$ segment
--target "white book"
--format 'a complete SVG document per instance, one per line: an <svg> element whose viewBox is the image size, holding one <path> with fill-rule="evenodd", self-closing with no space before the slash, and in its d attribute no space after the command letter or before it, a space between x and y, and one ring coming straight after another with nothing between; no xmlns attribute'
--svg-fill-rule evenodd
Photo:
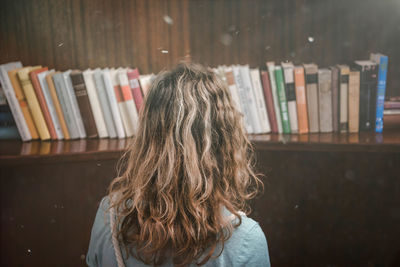
<svg viewBox="0 0 400 267"><path fill-rule="evenodd" d="M12 62L5 64L0 65L0 78L1 86L5 95L18 130L22 140L27 141L33 140L31 135L27 124L25 120L17 98L16 97L15 93L8 75L8 71L13 70L18 68L22 68L22 63L18 61L19 62Z"/></svg>
<svg viewBox="0 0 400 267"><path fill-rule="evenodd" d="M258 114L256 102L253 87L251 81L249 65L245 65L244 66L240 66L240 73L242 77L244 86L245 86L246 98L247 104L249 109L249 113L250 121L252 125L253 129L253 133L258 134L262 133L262 131L260 123L260 119Z"/></svg>
<svg viewBox="0 0 400 267"><path fill-rule="evenodd" d="M122 95L124 99L123 103L125 107L124 109L127 113L128 121L129 133L135 134L137 129L138 121L138 115L136 106L134 102L130 87L129 82L127 75L127 70L121 70L118 72L118 76L119 84ZM130 135L127 134L129 137ZM128 129L127 132L128 134Z"/></svg>
<svg viewBox="0 0 400 267"><path fill-rule="evenodd" d="M292 63L290 62L286 63L282 62L281 64L284 74L285 85L287 104L288 102L288 109L290 125L291 133L298 133L298 129L297 108L295 91L294 78L294 67Z"/></svg>
<svg viewBox="0 0 400 267"><path fill-rule="evenodd" d="M267 133L271 132L270 123L268 118L268 114L264 98L263 89L261 83L260 74L259 69L251 69L250 71L251 79L255 95L255 99L257 106L260 122L262 133Z"/></svg>
<svg viewBox="0 0 400 267"><path fill-rule="evenodd" d="M108 134L105 122L99 100L96 90L93 78L93 71L89 69L86 70L82 72L87 91L89 100L94 118L98 134L99 134L99 138L104 138L108 137Z"/></svg>
<svg viewBox="0 0 400 267"><path fill-rule="evenodd" d="M278 133L282 133L283 131L282 125L280 108L279 101L276 84L275 75L275 66L274 62L267 62L267 66L269 74L271 89L273 97L274 106L276 119L278 127Z"/></svg>
<svg viewBox="0 0 400 267"><path fill-rule="evenodd" d="M117 137L117 133L113 118L113 115L111 109L110 103L107 94L104 82L102 76L102 71L99 69L95 69L93 75L95 86L104 118L108 134L110 138L115 138Z"/></svg>
<svg viewBox="0 0 400 267"><path fill-rule="evenodd" d="M243 113L245 127L248 134L250 134L254 133L253 127L251 122L249 109L247 100L247 95L245 89L245 88L242 77L240 71L240 67L238 66L232 66L235 82L237 86L239 98L241 105Z"/></svg>
<svg viewBox="0 0 400 267"><path fill-rule="evenodd" d="M224 75L226 78L227 84L233 100L235 105L239 112L241 112L243 115L243 109L241 105L239 95L237 86L235 82L234 76L233 69L232 67L225 67L224 70Z"/></svg>
<svg viewBox="0 0 400 267"><path fill-rule="evenodd" d="M86 138L86 133L80 111L75 94L70 76L71 70L69 70L64 72L63 71L63 75L68 98L72 109L73 115L74 115L79 134L80 138Z"/></svg>
<svg viewBox="0 0 400 267"><path fill-rule="evenodd" d="M64 137L59 119L56 112L54 105L47 82L46 81L46 75L55 71L53 70L49 70L51 71L45 71L38 73L37 78L38 76L39 83L41 87L45 100L47 106L50 114L51 119L53 123L57 137L58 141L64 139Z"/></svg>
<svg viewBox="0 0 400 267"><path fill-rule="evenodd" d="M125 138L125 133L123 124L118 105L117 99L114 90L113 84L111 79L110 70L107 68L103 70L102 75L105 87L109 101L111 110L117 133L118 138Z"/></svg>

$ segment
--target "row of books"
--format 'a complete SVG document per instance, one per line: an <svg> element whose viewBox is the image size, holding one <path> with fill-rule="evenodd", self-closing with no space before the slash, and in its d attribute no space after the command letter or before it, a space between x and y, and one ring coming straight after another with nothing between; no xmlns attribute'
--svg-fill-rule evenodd
<svg viewBox="0 0 400 267"><path fill-rule="evenodd" d="M269 133L282 133L286 134L297 133L303 134L305 133L354 132L374 130L382 133L383 125L383 115L388 57L381 54L371 54L370 60L355 61L353 66L343 65L338 65L328 68L320 68L314 63L295 66L290 62L282 62L280 66L272 62L267 62L265 70L251 69L247 65L221 66L213 69L227 84L238 109L242 112L247 132L252 134Z"/></svg>
<svg viewBox="0 0 400 267"><path fill-rule="evenodd" d="M353 66L341 65L319 69L314 63L295 66L290 62L282 62L280 66L268 61L264 69L251 69L248 65L220 66L213 69L228 86L235 104L243 116L246 129L249 134L276 133L295 134L326 132L353 132L375 130L381 133L383 126L383 116L388 58L381 54L371 54L370 60L355 61ZM22 141L28 141L33 139L52 140L92 138L121 138L133 136L137 125L138 113L154 75L139 75L138 69L121 68L115 69L76 70L60 72L39 66L31 67L23 67L20 61L0 65L0 75L1 87L13 115L7 115L0 96L0 134L5 135L8 128L12 133L13 119Z"/></svg>
<svg viewBox="0 0 400 267"><path fill-rule="evenodd" d="M50 70L46 67L37 66L31 67L23 67L20 61L0 65L0 78L2 90L8 103L21 139L27 141L35 139L48 140L54 140L86 138L123 138L133 136L137 125L138 112L143 102L143 91L147 91L153 75L139 75L138 69L130 69L126 68L85 70L86 71L72 70L62 72ZM13 122L1 111L0 120L0 132L7 134L4 130Z"/></svg>

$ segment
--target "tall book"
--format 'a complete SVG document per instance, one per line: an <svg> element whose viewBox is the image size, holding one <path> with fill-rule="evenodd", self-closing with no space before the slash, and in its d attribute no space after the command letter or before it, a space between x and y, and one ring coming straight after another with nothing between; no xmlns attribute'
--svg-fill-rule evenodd
<svg viewBox="0 0 400 267"><path fill-rule="evenodd" d="M17 72L23 68L19 68L9 71L8 70L8 74L10 81L15 93L15 95L18 101L23 115L28 128L31 135L32 139L38 139L39 137L36 127L33 120L32 115L30 110L24 93L18 80Z"/></svg>
<svg viewBox="0 0 400 267"><path fill-rule="evenodd" d="M301 134L308 133L309 129L308 124L307 103L306 98L305 83L304 68L301 66L296 66L294 69L294 73L295 87L296 97L297 111L298 119L299 133Z"/></svg>
<svg viewBox="0 0 400 267"><path fill-rule="evenodd" d="M268 71L262 69L261 74L261 78L264 95L264 97L266 105L268 117L270 124L272 133L278 133L278 128L275 111L274 107L274 103L271 89L269 76Z"/></svg>
<svg viewBox="0 0 400 267"><path fill-rule="evenodd" d="M332 79L331 77L332 83L332 120L333 132L339 132L339 128L340 108L339 87L339 69L336 65L331 67Z"/></svg>
<svg viewBox="0 0 400 267"><path fill-rule="evenodd" d="M138 121L138 116L137 109L133 100L133 96L131 90L126 70L121 70L117 72L118 77L119 85L121 92L122 95L124 108L127 113L128 121L129 122L127 126L129 129L126 131L128 136L134 135L137 129Z"/></svg>
<svg viewBox="0 0 400 267"><path fill-rule="evenodd" d="M132 70L128 70L127 75L131 91L137 112L139 112L142 106L143 102L143 94L140 87L139 78L140 77L139 70L136 68Z"/></svg>
<svg viewBox="0 0 400 267"><path fill-rule="evenodd" d="M318 105L319 107L318 100L318 66L313 63L308 64L303 64L305 74L306 90L307 104L307 108L309 128L310 133L319 133L319 120Z"/></svg>
<svg viewBox="0 0 400 267"><path fill-rule="evenodd" d="M367 131L371 130L375 128L376 105L377 85L378 67L376 63L372 61L368 60L361 60L359 61L355 61L354 68L360 71L360 121L360 131Z"/></svg>
<svg viewBox="0 0 400 267"><path fill-rule="evenodd" d="M18 78L19 80L27 100L30 109L32 113L32 117L41 140L46 140L50 139L50 135L45 119L38 100L29 76L30 71L41 68L39 65L35 67L27 67L23 68L17 72Z"/></svg>
<svg viewBox="0 0 400 267"><path fill-rule="evenodd" d="M108 137L108 134L102 110L100 106L100 103L95 86L93 76L93 71L89 69L83 71L83 76L86 87L87 92L91 108L93 114L96 127L98 134L100 138L104 138Z"/></svg>
<svg viewBox="0 0 400 267"><path fill-rule="evenodd" d="M40 85L39 79L38 78L38 74L42 72L48 71L48 67L43 67L45 68L41 68L34 70L32 70L29 74L29 76L31 81L41 109L48 129L51 137L51 139L55 140L58 139L58 138L55 127L53 121L51 117L49 108L47 105L44 94Z"/></svg>
<svg viewBox="0 0 400 267"><path fill-rule="evenodd" d="M246 99L249 109L250 120L255 134L263 133L262 132L262 128L260 123L260 119L259 112L256 101L255 91L253 87L251 82L250 69L248 65L242 65L244 66L239 66L241 76L246 94Z"/></svg>
<svg viewBox="0 0 400 267"><path fill-rule="evenodd" d="M64 139L64 137L61 126L56 111L50 92L48 85L45 79L45 78L48 73L52 73L55 71L53 70L49 71L44 71L37 74L37 77L47 106L49 111L51 120L52 120L57 137L58 141Z"/></svg>
<svg viewBox="0 0 400 267"><path fill-rule="evenodd" d="M13 139L20 139L20 136L10 109L7 103L5 95L1 86L0 84L0 140Z"/></svg>
<svg viewBox="0 0 400 267"><path fill-rule="evenodd" d="M239 112L241 112L243 115L243 112L239 98L238 89L235 82L234 75L232 67L227 67L225 68L224 69L225 77L227 85L232 97L234 103Z"/></svg>
<svg viewBox="0 0 400 267"><path fill-rule="evenodd" d="M354 133L358 132L359 130L359 112L360 90L360 72L358 71L350 71L349 74L349 102L348 107L349 119L348 124L349 122L349 132Z"/></svg>
<svg viewBox="0 0 400 267"><path fill-rule="evenodd" d="M332 77L331 70L324 68L318 70L318 93L319 99L318 103L319 108L318 113L319 111L319 120L320 132L332 132L333 127L332 122L332 98L331 81Z"/></svg>
<svg viewBox="0 0 400 267"><path fill-rule="evenodd" d="M113 119L117 133L118 138L122 138L126 137L123 124L119 109L118 104L113 85L111 78L110 72L111 71L107 68L102 71L102 76L107 94L110 105L112 116L113 114Z"/></svg>
<svg viewBox="0 0 400 267"><path fill-rule="evenodd" d="M294 79L294 67L292 63L290 62L284 63L286 62L282 62L281 65L283 70L285 83L285 90L289 116L290 123L291 133L298 133L298 118L297 114L296 97Z"/></svg>
<svg viewBox="0 0 400 267"><path fill-rule="evenodd" d="M287 104L286 97L285 87L283 75L283 71L281 66L275 66L275 73L276 85L279 99L281 116L283 132L285 134L290 134L291 132L290 121Z"/></svg>
<svg viewBox="0 0 400 267"><path fill-rule="evenodd" d="M371 60L377 64L379 64L378 77L377 91L376 106L376 115L375 130L377 133L381 133L383 129L383 119L384 103L386 87L386 81L388 65L388 57L382 54L376 53L371 53L370 57L370 61Z"/></svg>
<svg viewBox="0 0 400 267"><path fill-rule="evenodd" d="M259 122L261 127L261 132L263 133L267 133L271 132L270 122L269 121L268 114L264 98L262 85L261 84L260 73L259 69L251 69L250 71L251 79L253 87L255 97L255 101L257 106L259 118Z"/></svg>
<svg viewBox="0 0 400 267"><path fill-rule="evenodd" d="M69 140L70 138L69 132L68 129L62 109L60 103L59 99L57 95L53 80L52 78L56 72L49 72L45 77L46 83L50 93L56 113L62 132L64 139Z"/></svg>
<svg viewBox="0 0 400 267"><path fill-rule="evenodd" d="M18 102L18 100L12 87L12 85L7 72L14 69L22 68L21 62L11 62L9 63L0 65L0 80L1 86L5 95L9 106L14 118L17 127L22 140L24 141L28 141L32 139L32 137L28 127L27 123L24 118L23 113Z"/></svg>
<svg viewBox="0 0 400 267"><path fill-rule="evenodd" d="M339 80L340 84L339 89L339 101L340 105L339 114L339 131L342 132L347 132L348 130L348 81L350 68L346 65L336 65L339 69Z"/></svg>
<svg viewBox="0 0 400 267"><path fill-rule="evenodd" d="M81 137L79 130L77 119L74 112L73 102L69 95L69 94L64 75L64 73L59 72L55 72L51 77L53 82L62 111L64 118L68 131L70 139L77 139Z"/></svg>
<svg viewBox="0 0 400 267"><path fill-rule="evenodd" d="M115 127L112 113L109 101L104 83L102 76L102 71L99 69L95 69L93 75L94 81L97 93L102 111L104 118L108 134L110 138L116 138L117 136L116 128Z"/></svg>
<svg viewBox="0 0 400 267"><path fill-rule="evenodd" d="M71 105L72 113L75 119L80 139L81 138L86 138L87 135L83 121L82 115L78 105L77 96L76 96L70 75L72 71L70 70L66 70L68 71L63 72L64 84L65 84L68 100L68 101Z"/></svg>
<svg viewBox="0 0 400 267"><path fill-rule="evenodd" d="M95 138L99 136L97 131L95 122L88 95L82 72L78 70L75 70L70 73L70 76L76 97L81 114L86 133L89 138Z"/></svg>
<svg viewBox="0 0 400 267"><path fill-rule="evenodd" d="M233 66L233 72L235 80L235 84L237 85L238 93L243 113L245 127L248 134L256 133L255 132L251 121L249 103L247 100L247 94L243 79L241 74L240 67L241 66Z"/></svg>
<svg viewBox="0 0 400 267"><path fill-rule="evenodd" d="M277 123L278 129L278 133L282 133L283 132L281 116L280 105L277 89L276 85L275 74L275 66L274 62L270 61L271 62L266 62L266 67L267 65L269 75L271 91L272 93L274 105L275 115Z"/></svg>

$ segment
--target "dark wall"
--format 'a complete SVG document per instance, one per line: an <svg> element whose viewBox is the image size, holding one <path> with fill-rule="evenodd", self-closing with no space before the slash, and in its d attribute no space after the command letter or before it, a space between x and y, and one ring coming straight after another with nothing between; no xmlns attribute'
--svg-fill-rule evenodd
<svg viewBox="0 0 400 267"><path fill-rule="evenodd" d="M142 73L157 72L180 61L191 57L194 61L213 65L238 63L261 67L267 60L283 61L288 60L298 63L314 61L323 67L338 63L350 63L354 60L368 58L370 52L378 51L389 55L388 95L400 95L400 4L398 0L281 0L267 1L259 0L241 1L221 0L183 1L163 0L139 1L117 0L38 0L34 1L22 0L4 0L0 12L0 63L19 59L26 65L42 64L59 69L116 66L138 66ZM173 20L171 24L166 23L163 16L168 16Z"/></svg>

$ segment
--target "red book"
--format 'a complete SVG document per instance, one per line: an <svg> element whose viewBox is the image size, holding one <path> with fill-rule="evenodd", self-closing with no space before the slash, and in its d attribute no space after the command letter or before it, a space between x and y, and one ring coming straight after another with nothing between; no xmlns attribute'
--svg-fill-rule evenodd
<svg viewBox="0 0 400 267"><path fill-rule="evenodd" d="M128 71L127 74L129 82L129 85L131 89L132 94L135 104L137 111L139 112L143 102L143 95L140 87L139 80L139 72L137 68Z"/></svg>
<svg viewBox="0 0 400 267"><path fill-rule="evenodd" d="M55 129L46 101L37 75L42 72L49 70L46 66L45 68L42 68L32 71L29 73L32 84L40 106L47 126L51 137L51 139L57 140L57 135Z"/></svg>
<svg viewBox="0 0 400 267"><path fill-rule="evenodd" d="M265 102L267 107L269 122L270 120L271 132L274 133L278 133L278 128L274 106L272 93L270 85L270 79L269 81L268 71L262 70L261 73L262 86L263 86Z"/></svg>

